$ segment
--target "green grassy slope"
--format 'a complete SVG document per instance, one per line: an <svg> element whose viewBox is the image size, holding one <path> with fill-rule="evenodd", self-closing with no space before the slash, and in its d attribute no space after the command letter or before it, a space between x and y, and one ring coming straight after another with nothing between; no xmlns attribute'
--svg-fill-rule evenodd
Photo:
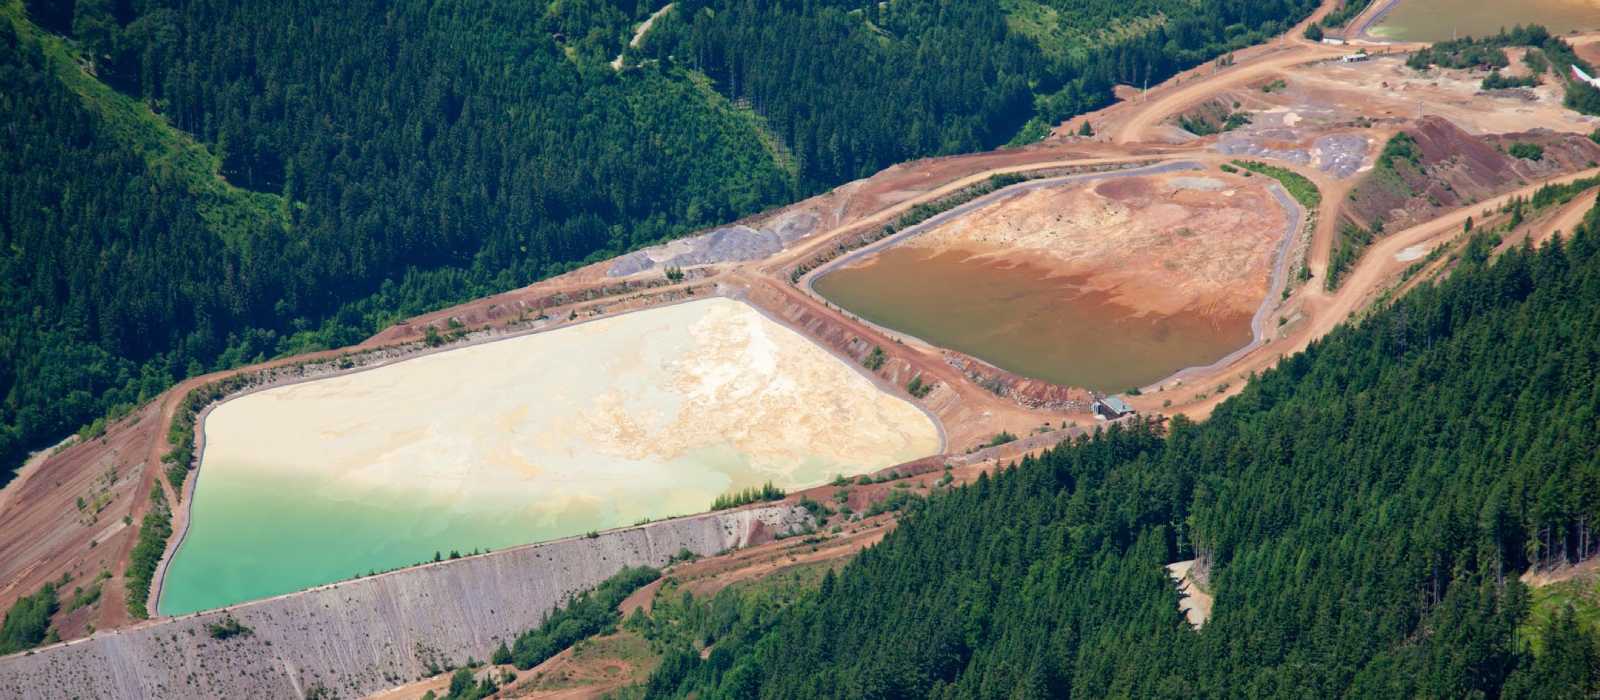
<svg viewBox="0 0 1600 700"><path fill-rule="evenodd" d="M26 19L20 2L0 4L0 121L8 125L0 152L0 217L0 352L7 360L0 369L0 451L7 479L22 450L61 435L106 412L122 410L164 388L172 379L166 368L144 367L108 346L139 345L155 307L173 304L166 296L194 278L181 271L141 264L134 248L168 246L164 258L184 266L203 263L212 251L252 238L281 236L285 221L280 197L233 188L219 176L219 158L137 100L112 90L83 70L90 63L75 45L38 29Z"/></svg>
<svg viewBox="0 0 1600 700"><path fill-rule="evenodd" d="M60 37L39 30L28 20L20 0L10 0L0 7L0 16L10 23L19 40L35 48L47 59L46 70L67 92L77 95L85 112L96 120L97 134L107 145L137 154L150 170L168 171L183 187L206 223L221 232L283 224L281 196L247 191L228 184L219 173L220 160L203 145L176 128L142 102L114 90L83 70L88 61L79 50Z"/></svg>

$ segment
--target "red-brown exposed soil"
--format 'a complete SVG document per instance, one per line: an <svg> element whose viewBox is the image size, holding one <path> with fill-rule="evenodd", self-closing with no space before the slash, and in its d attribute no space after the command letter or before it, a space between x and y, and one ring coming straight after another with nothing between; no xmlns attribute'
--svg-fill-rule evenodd
<svg viewBox="0 0 1600 700"><path fill-rule="evenodd" d="M1284 213L1266 190L1266 181L1210 170L1108 179L1103 181L1035 190L999 205L982 209L906 242L904 246L933 251L955 249L1009 263L1043 267L1053 275L1078 278L1089 287L1107 292L1111 301L1138 314L1172 315L1186 311L1212 316L1251 315L1266 292L1274 247L1285 229Z"/></svg>
<svg viewBox="0 0 1600 700"><path fill-rule="evenodd" d="M1381 221L1389 231L1410 226L1435 218L1439 213L1479 201L1523 184L1585 168L1600 159L1600 145L1581 135L1543 131L1482 136L1473 136L1452 123L1439 117L1425 117L1403 131L1414 139L1421 158L1415 163L1396 158L1393 169L1398 178L1386 176L1380 167L1354 190L1348 214L1369 228ZM1535 144L1544 150L1540 160L1512 157L1506 150L1518 143Z"/></svg>

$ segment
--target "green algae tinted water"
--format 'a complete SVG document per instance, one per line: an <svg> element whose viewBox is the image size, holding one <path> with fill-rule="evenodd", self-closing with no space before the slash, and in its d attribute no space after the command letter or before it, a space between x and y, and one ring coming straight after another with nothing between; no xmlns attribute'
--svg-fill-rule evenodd
<svg viewBox="0 0 1600 700"><path fill-rule="evenodd" d="M1391 39L1407 41L1443 41L1459 36L1486 36L1519 24L1541 24L1555 34L1600 29L1600 3L1595 0L1520 0L1513 2L1498 2L1487 0L1402 0L1372 30L1373 34Z"/></svg>
<svg viewBox="0 0 1600 700"><path fill-rule="evenodd" d="M644 518L658 518L704 510L712 498L737 484L754 485L758 479L739 479L737 475L754 473L742 456L726 448L703 451L667 468L675 474L671 484L646 477L635 482L649 487L610 499L541 504L535 492L521 504L503 499L431 497L414 489L379 487L354 491L331 480L304 473L287 485L274 465L208 461L195 498L191 527L166 577L159 613L177 615L288 593L369 573L418 563L455 550L467 555L472 549L497 549L628 525ZM838 464L814 466L814 483L834 473L855 473L860 467ZM639 465L641 470L664 465Z"/></svg>
<svg viewBox="0 0 1600 700"><path fill-rule="evenodd" d="M501 548L704 511L717 495L770 481L783 488L807 486L935 454L941 445L932 419L911 404L881 391L855 369L740 302L712 299L598 320L571 328L423 356L380 368L272 389L227 401L213 408L203 425L206 443L192 504L190 526L164 577L158 611L167 616L226 606L429 560L436 553Z"/></svg>
<svg viewBox="0 0 1600 700"><path fill-rule="evenodd" d="M981 359L1022 376L1112 393L1145 386L1184 368L1209 364L1250 343L1249 318L1241 317L1214 321L1193 313L1172 317L1138 317L1070 278L1050 275L1038 268L975 257L959 249L936 253L901 245L877 254L866 264L841 268L816 279L814 289L837 305L872 322Z"/></svg>

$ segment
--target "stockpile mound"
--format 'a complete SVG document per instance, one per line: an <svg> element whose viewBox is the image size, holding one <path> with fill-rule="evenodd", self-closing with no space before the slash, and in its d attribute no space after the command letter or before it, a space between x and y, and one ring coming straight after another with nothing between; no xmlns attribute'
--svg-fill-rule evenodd
<svg viewBox="0 0 1600 700"><path fill-rule="evenodd" d="M1395 231L1435 218L1444 212L1498 195L1533 181L1590 167L1600 159L1600 146L1582 135L1545 130L1486 136L1472 135L1444 118L1429 116L1390 139L1372 171L1354 191L1347 212L1364 227Z"/></svg>

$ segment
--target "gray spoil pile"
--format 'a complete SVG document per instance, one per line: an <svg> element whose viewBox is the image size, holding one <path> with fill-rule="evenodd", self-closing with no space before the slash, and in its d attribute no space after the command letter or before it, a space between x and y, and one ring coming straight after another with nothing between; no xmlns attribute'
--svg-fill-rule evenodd
<svg viewBox="0 0 1600 700"><path fill-rule="evenodd" d="M1299 137L1294 132L1286 129L1264 129L1223 134L1213 148L1223 155L1256 159L1271 159L1299 165L1314 165L1320 170L1341 179L1351 177L1359 171L1367 151L1368 143L1366 137L1358 134L1334 134L1319 137L1310 149L1272 147L1270 143L1295 143Z"/></svg>
<svg viewBox="0 0 1600 700"><path fill-rule="evenodd" d="M1269 141L1288 142L1292 143L1298 139L1292 131L1284 130L1270 129L1245 132L1230 132L1221 136L1215 146L1215 150L1223 155L1241 157L1274 159L1300 165L1308 165L1311 161L1311 155L1307 150L1295 148L1274 148L1267 145Z"/></svg>
<svg viewBox="0 0 1600 700"><path fill-rule="evenodd" d="M1502 89L1482 90L1478 94L1492 97L1517 99L1526 102L1534 102L1538 100L1539 96L1535 91L1525 88L1500 88Z"/></svg>
<svg viewBox="0 0 1600 700"><path fill-rule="evenodd" d="M488 658L499 643L538 625L548 612L577 592L594 586L626 566L662 566L684 549L706 556L744 545L757 533L791 533L814 524L805 508L779 505L712 513L411 568L214 611L156 621L125 629L98 632L89 638L0 658L0 697L25 700L67 698L281 698L299 700L321 692L328 697L360 697L429 675L450 664ZM231 617L251 632L224 639L214 638L209 626Z"/></svg>
<svg viewBox="0 0 1600 700"><path fill-rule="evenodd" d="M1366 154L1368 143L1366 137L1358 134L1334 134L1321 137L1314 142L1313 151L1317 159L1319 169L1341 179L1351 177L1358 172Z"/></svg>
<svg viewBox="0 0 1600 700"><path fill-rule="evenodd" d="M762 259L781 251L785 245L808 235L817 228L818 217L810 211L795 211L773 218L758 229L743 225L721 227L700 235L644 249L619 257L607 271L608 276L621 277L660 267L688 267L726 262L738 262Z"/></svg>

